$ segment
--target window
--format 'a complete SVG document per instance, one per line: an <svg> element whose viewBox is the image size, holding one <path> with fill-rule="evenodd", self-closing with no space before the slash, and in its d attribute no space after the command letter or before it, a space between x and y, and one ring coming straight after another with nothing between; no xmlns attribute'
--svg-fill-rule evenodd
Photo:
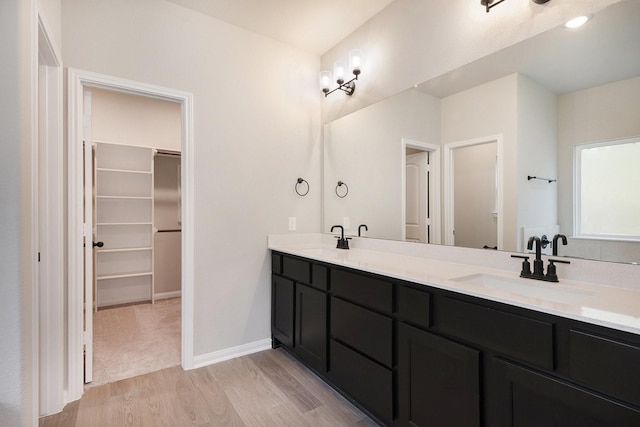
<svg viewBox="0 0 640 427"><path fill-rule="evenodd" d="M575 203L574 216L575 236L619 240L640 240L640 138L629 138L627 139L580 145L575 147Z"/></svg>

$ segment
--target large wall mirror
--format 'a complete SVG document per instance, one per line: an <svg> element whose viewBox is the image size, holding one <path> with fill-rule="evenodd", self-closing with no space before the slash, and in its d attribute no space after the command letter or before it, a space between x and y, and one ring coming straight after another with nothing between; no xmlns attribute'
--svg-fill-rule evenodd
<svg viewBox="0 0 640 427"><path fill-rule="evenodd" d="M332 225L343 225L347 234L358 235L358 227L368 237L523 252L530 236L566 234L568 244L556 246L560 256L630 263L640 262L640 1L630 0L617 3L594 15L585 26L574 30L558 27L324 125L323 231L328 232ZM544 250L551 255L551 244Z"/></svg>

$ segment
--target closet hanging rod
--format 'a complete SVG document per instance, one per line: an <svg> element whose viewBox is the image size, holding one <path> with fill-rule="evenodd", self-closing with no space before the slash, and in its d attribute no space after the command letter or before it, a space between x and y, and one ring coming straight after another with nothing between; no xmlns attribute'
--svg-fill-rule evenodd
<svg viewBox="0 0 640 427"><path fill-rule="evenodd" d="M181 232L181 229L167 229L165 230L157 230L158 233L162 233L175 232Z"/></svg>
<svg viewBox="0 0 640 427"><path fill-rule="evenodd" d="M532 176L528 176L527 179L530 180L534 179L539 180L548 181L548 183L556 182L558 180L554 179L547 178Z"/></svg>
<svg viewBox="0 0 640 427"><path fill-rule="evenodd" d="M169 156L176 157L180 157L182 152L178 151L162 149L155 149L154 152L155 155Z"/></svg>

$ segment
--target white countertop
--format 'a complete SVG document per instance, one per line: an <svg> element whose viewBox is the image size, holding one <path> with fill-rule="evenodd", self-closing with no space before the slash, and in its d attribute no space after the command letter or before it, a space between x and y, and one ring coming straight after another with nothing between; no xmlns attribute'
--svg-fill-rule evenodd
<svg viewBox="0 0 640 427"><path fill-rule="evenodd" d="M513 271L409 255L354 247L348 250L337 249L324 238L305 239L301 237L289 238L278 236L269 236L269 249L314 260L367 272L498 302L633 333L640 334L640 290L560 279L560 283L552 283L519 277L520 263L514 259Z"/></svg>

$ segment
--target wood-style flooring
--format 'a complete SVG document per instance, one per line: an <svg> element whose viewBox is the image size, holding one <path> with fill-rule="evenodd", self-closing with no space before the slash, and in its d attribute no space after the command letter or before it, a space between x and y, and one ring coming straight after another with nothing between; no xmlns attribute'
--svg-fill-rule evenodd
<svg viewBox="0 0 640 427"><path fill-rule="evenodd" d="M169 426L173 427L192 426L206 427L221 426L290 426L294 427L315 426L375 426L375 423L282 349L276 349L257 353L189 371L176 367L88 389L80 400L67 405L62 413L40 419L40 427L72 427Z"/></svg>

